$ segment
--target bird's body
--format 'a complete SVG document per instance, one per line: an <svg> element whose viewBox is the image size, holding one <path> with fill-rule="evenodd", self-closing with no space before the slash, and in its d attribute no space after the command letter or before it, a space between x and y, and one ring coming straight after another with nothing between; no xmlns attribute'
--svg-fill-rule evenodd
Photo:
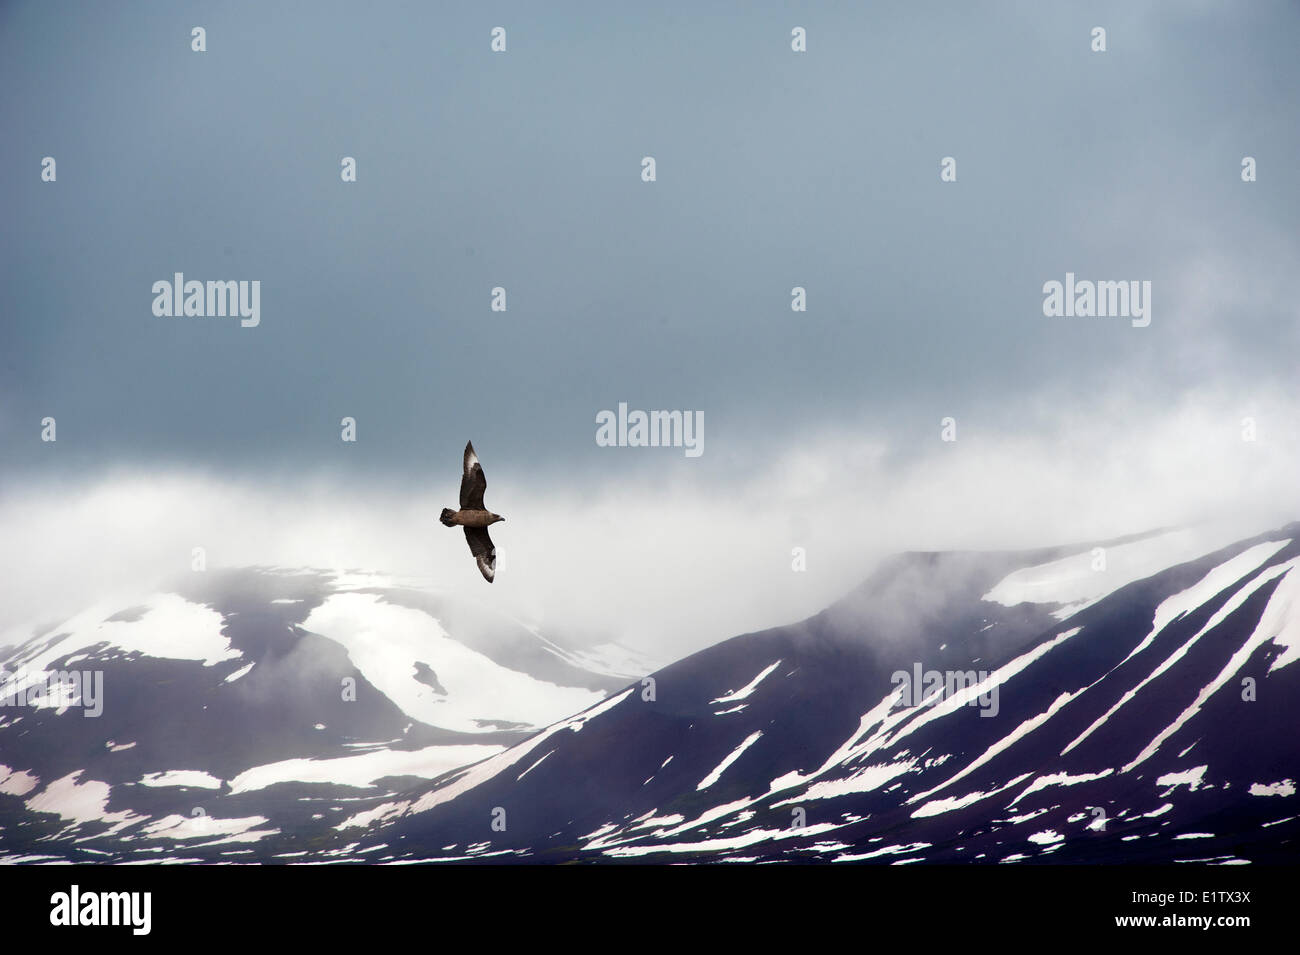
<svg viewBox="0 0 1300 955"><path fill-rule="evenodd" d="M448 508L441 510L440 521L446 526L462 526L471 551L484 578L490 583L495 579L496 553L487 529L492 524L506 520L505 518L487 510L482 502L487 480L470 441L466 446L463 461L463 473L460 494L460 509L454 511Z"/></svg>
<svg viewBox="0 0 1300 955"><path fill-rule="evenodd" d="M459 526L481 528L485 528L493 523L504 519L484 509L462 509L458 511L444 510L441 519L446 526Z"/></svg>

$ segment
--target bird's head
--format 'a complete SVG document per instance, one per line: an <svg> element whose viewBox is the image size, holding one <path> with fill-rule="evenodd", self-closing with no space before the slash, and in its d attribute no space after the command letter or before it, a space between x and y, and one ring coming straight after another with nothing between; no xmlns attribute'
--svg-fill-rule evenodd
<svg viewBox="0 0 1300 955"><path fill-rule="evenodd" d="M491 516L491 523L503 522L506 520L503 516L493 513Z"/></svg>

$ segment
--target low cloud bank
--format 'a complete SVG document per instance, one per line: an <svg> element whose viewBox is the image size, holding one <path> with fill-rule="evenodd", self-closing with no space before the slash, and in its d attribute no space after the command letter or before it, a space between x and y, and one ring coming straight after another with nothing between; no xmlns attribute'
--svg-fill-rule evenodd
<svg viewBox="0 0 1300 955"><path fill-rule="evenodd" d="M899 550L996 549L1091 541L1173 525L1226 520L1244 536L1300 517L1300 455L1294 402L1262 398L1248 408L1206 393L1158 414L1117 400L1086 414L1026 409L1036 427L990 434L959 420L956 442L940 442L938 422L919 452L906 457L878 437L829 431L788 442L788 452L741 477L720 481L713 471L675 468L665 480L650 457L640 480L602 481L598 475L578 475L561 486L539 486L531 475L492 470L488 503L509 518L492 530L500 555L497 583L481 580L461 533L438 525L439 509L454 500L455 476L438 489L321 475L268 483L181 471L147 474L122 472L51 487L10 487L0 498L0 567L7 593L0 610L0 644L26 637L34 625L57 623L98 599L133 600L176 573L189 572L193 547L204 547L209 567L267 565L374 570L421 578L436 587L465 592L549 633L583 641L618 640L665 661L741 632L775 626L816 612L860 582L882 556ZM1245 417L1256 417L1257 440L1242 440ZM804 548L807 571L792 571L793 548Z"/></svg>

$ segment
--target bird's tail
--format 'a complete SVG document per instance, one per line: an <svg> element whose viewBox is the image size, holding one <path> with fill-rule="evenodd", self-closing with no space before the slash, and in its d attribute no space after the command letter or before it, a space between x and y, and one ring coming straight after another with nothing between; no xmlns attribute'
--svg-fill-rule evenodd
<svg viewBox="0 0 1300 955"><path fill-rule="evenodd" d="M441 513L440 518L441 523L447 526L456 526L453 518L456 512L448 508L444 508Z"/></svg>

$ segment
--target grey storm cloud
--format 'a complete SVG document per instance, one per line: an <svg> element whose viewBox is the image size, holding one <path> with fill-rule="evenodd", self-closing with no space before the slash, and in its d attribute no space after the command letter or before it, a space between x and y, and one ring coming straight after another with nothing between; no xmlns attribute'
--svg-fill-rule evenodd
<svg viewBox="0 0 1300 955"><path fill-rule="evenodd" d="M0 156L6 227L0 235L0 429L9 477L174 463L235 472L334 466L415 474L474 437L505 467L639 469L665 458L603 451L593 441L596 413L618 406L706 410L711 467L764 455L815 421L822 427L930 434L943 414L977 416L990 430L1024 428L1024 401L1084 401L1102 389L1133 388L1149 408L1204 383L1285 384L1300 342L1292 280L1296 250L1300 9L1284 4L954 4L621 6L582 4L6 4L0 12ZM1070 272L1083 278L1152 281L1152 323L1144 329L1117 320L1044 317L1041 286ZM260 281L261 321L154 316L152 284L180 272L190 279ZM58 461L38 439L45 415L59 421ZM360 440L342 455L338 422L355 417ZM1239 180L1244 155L1257 157L1259 181ZM1108 28L1108 52L1091 52L1090 30ZM807 29L808 52L790 51L792 27ZM657 182L641 182L641 157L656 157ZM957 182L940 182L942 157L957 159ZM507 28L507 52L490 51L490 30ZM207 52L190 51L191 27L205 27ZM57 159L57 182L40 181L42 157ZM340 180L342 157L356 158L357 182ZM807 289L807 312L791 312L793 287ZM489 309L496 286L508 289L508 311Z"/></svg>

